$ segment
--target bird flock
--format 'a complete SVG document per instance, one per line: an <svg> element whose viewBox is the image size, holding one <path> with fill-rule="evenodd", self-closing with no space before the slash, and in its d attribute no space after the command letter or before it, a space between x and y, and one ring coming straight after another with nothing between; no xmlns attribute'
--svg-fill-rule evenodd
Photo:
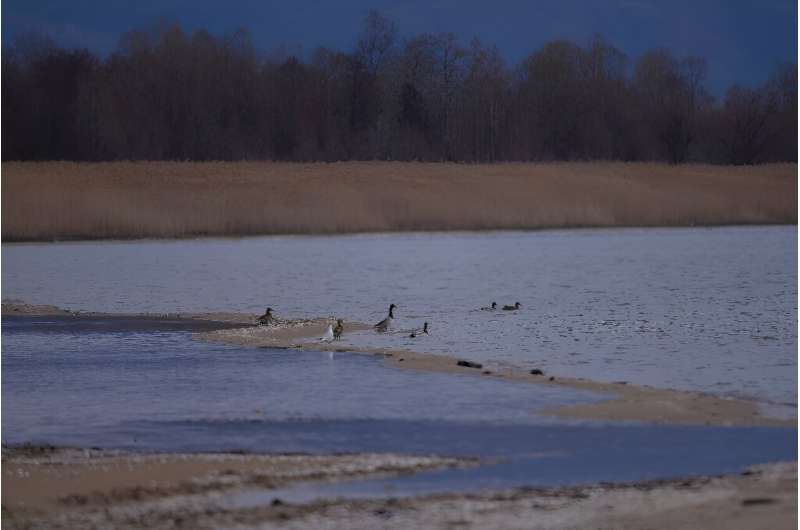
<svg viewBox="0 0 800 530"><path fill-rule="evenodd" d="M328 324L325 331L320 339L321 342L329 342L341 340L344 329L344 323L343 319L336 319L336 325ZM393 328L394 318L394 311L397 307L394 303L390 304L387 317L374 325L373 328L377 333L384 333ZM268 307L263 315L257 317L258 325L267 326L273 325L276 321L271 307ZM429 323L425 321L422 329L416 329L412 331L408 337L413 338L429 335ZM516 301L514 305L502 305L502 311L515 311L521 309L521 303ZM498 303L492 302L490 306L481 307L480 311L494 311L498 310Z"/></svg>

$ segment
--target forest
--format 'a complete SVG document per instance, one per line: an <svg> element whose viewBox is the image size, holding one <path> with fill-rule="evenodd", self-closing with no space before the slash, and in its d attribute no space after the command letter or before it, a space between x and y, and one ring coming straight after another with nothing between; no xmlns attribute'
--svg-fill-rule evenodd
<svg viewBox="0 0 800 530"><path fill-rule="evenodd" d="M104 58L84 49L63 49L42 35L22 35L2 50L2 160L73 160L78 161L157 160L227 161L248 160L301 161L381 160L448 162L554 161L660 161L675 164L694 162L740 165L797 160L797 64L781 65L758 87L731 86L721 97L713 97L706 86L707 63L702 57L677 57L665 49L655 49L633 59L598 35L581 44L562 40L546 43L516 64L509 64L494 46L476 40L466 43L449 33L401 37L396 25L376 12L368 13L350 51L319 48L308 54L257 50L247 29L217 36L203 30L185 32L179 25L163 23L122 35L116 50Z"/></svg>

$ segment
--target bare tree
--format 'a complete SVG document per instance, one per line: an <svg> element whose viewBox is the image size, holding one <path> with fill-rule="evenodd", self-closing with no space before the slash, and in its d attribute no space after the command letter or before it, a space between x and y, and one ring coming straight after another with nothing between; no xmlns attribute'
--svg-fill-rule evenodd
<svg viewBox="0 0 800 530"><path fill-rule="evenodd" d="M400 42L394 23L375 12L369 12L350 52L319 48L307 62L298 50L285 49L263 56L256 52L247 29L216 36L204 30L189 32L168 21L123 35L116 50L103 60L84 50L64 50L42 36L23 35L2 52L3 159L63 159L96 160L132 159L227 160L254 159L309 160L382 159L469 161L605 159L744 163L797 160L797 65L784 65L759 89L732 88L721 102L715 102L705 90L706 62L696 57L676 58L662 49L648 52L638 60L631 75L625 54L597 35L584 45L563 41L549 42L516 65L507 65L496 48L476 40L465 46L452 33L421 34Z"/></svg>

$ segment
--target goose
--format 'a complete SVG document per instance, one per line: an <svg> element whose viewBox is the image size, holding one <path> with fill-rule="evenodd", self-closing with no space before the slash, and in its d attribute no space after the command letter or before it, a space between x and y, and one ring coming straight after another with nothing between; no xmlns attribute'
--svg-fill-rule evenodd
<svg viewBox="0 0 800 530"><path fill-rule="evenodd" d="M424 322L424 326L420 334L429 334L428 327L428 322ZM416 330L409 335L410 338L415 338L418 336Z"/></svg>
<svg viewBox="0 0 800 530"><path fill-rule="evenodd" d="M269 325L274 322L274 318L272 314L272 308L268 307L263 315L257 318L260 325Z"/></svg>
<svg viewBox="0 0 800 530"><path fill-rule="evenodd" d="M503 310L509 311L516 310L520 309L521 306L519 302L516 302L513 306L511 305L505 305L503 306Z"/></svg>
<svg viewBox="0 0 800 530"><path fill-rule="evenodd" d="M330 342L334 339L334 335L333 328L332 324L328 324L325 332L320 340L320 341L325 342Z"/></svg>
<svg viewBox="0 0 800 530"><path fill-rule="evenodd" d="M378 332L383 332L387 331L390 327L393 321L393 309L397 307L394 303L389 306L389 312L388 317L376 324L374 327Z"/></svg>
<svg viewBox="0 0 800 530"><path fill-rule="evenodd" d="M335 340L340 340L344 328L343 327L343 320L341 319L337 319L337 324L335 328L333 330L333 335Z"/></svg>
<svg viewBox="0 0 800 530"><path fill-rule="evenodd" d="M497 304L496 302L492 302L491 306L481 307L480 309L483 311L492 311L496 310L497 306Z"/></svg>

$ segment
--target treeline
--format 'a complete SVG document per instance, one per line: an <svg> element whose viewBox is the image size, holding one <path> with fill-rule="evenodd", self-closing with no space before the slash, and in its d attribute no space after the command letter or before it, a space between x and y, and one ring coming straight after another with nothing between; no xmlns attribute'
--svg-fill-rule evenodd
<svg viewBox="0 0 800 530"><path fill-rule="evenodd" d="M124 34L116 51L103 60L86 50L60 49L44 38L22 37L2 52L2 156L4 160L225 160L258 159L316 161L359 159L481 162L569 160L657 160L678 163L689 161L741 164L797 160L797 65L784 65L759 88L731 87L721 100L712 97L705 86L707 63L698 57L677 58L665 50L652 50L635 61L598 36L584 46L565 41L551 41L514 66L506 63L495 48L474 40L466 46L450 34L425 34L401 40L393 23L370 12L351 52L318 48L307 61L286 53L259 56L246 30L218 38L203 30L188 34L175 25Z"/></svg>

